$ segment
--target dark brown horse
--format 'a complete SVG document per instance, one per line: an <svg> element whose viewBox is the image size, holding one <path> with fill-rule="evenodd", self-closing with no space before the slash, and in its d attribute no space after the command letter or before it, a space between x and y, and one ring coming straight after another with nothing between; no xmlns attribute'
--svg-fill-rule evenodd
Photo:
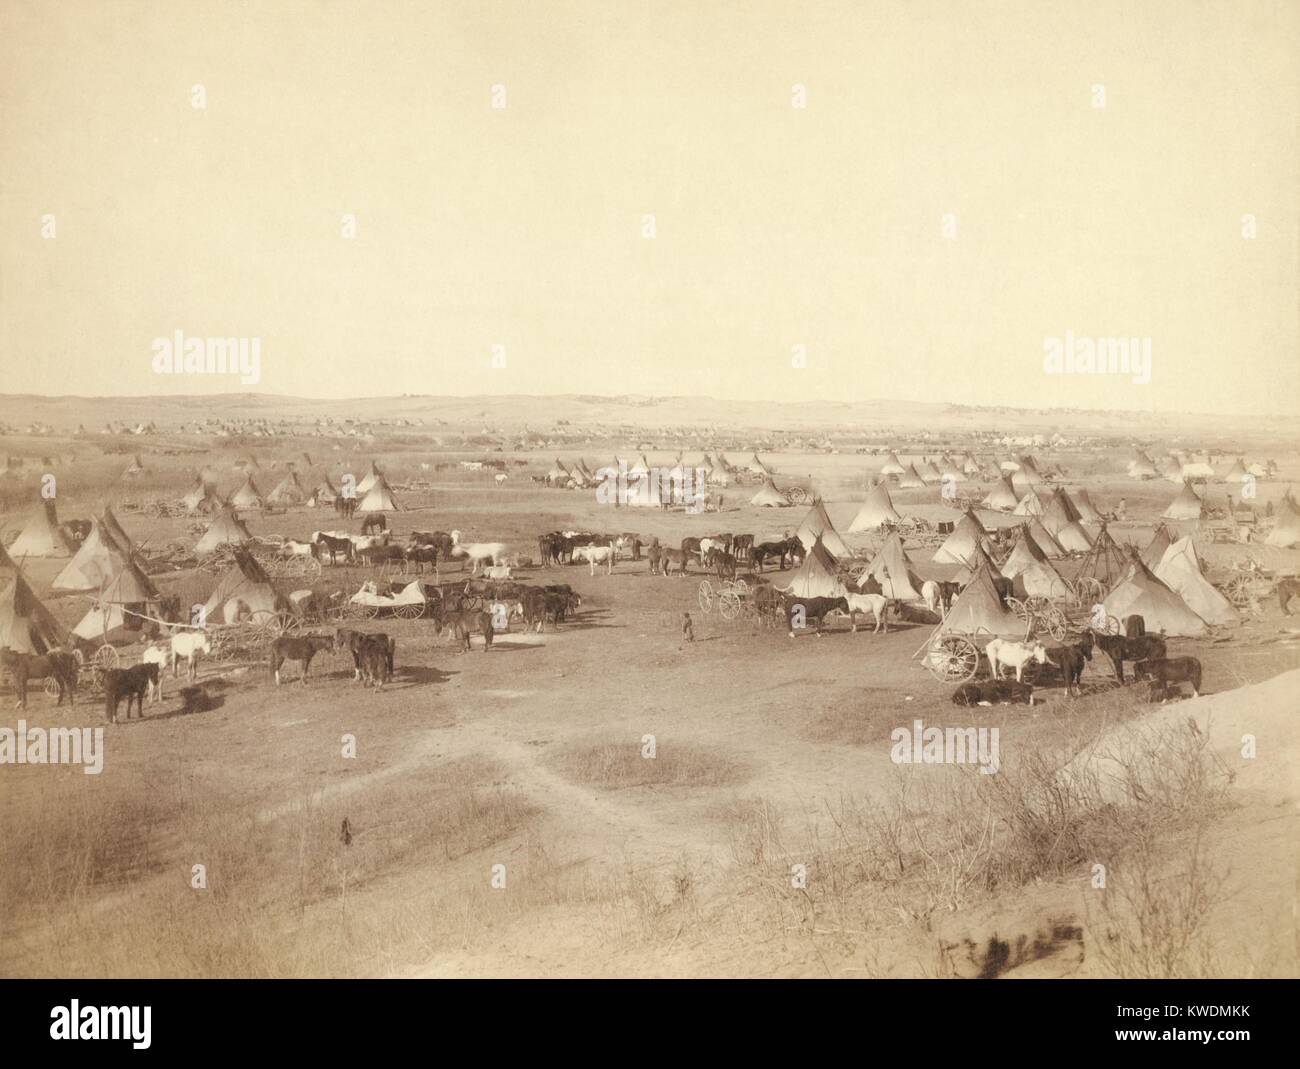
<svg viewBox="0 0 1300 1069"><path fill-rule="evenodd" d="M316 654L332 649L335 643L334 637L326 635L312 635L302 636L282 635L273 641L271 648L270 670L277 686L281 684L280 673L281 668L286 661L298 661L303 665L299 682L305 686L311 661Z"/></svg>
<svg viewBox="0 0 1300 1069"><path fill-rule="evenodd" d="M57 704L62 705L66 693L74 706L78 673L76 660L72 653L61 650L54 650L44 655L25 654L15 653L8 649L0 649L0 666L11 674L19 698L16 708L27 709L27 684L29 680L54 678L59 688Z"/></svg>

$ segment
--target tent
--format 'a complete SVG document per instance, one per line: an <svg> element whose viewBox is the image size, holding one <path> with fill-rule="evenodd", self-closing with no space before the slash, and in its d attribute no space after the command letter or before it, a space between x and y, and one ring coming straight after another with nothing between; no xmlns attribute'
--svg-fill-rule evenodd
<svg viewBox="0 0 1300 1069"><path fill-rule="evenodd" d="M1240 617L1237 610L1228 599L1205 579L1200 561L1190 537L1183 537L1170 546L1166 551L1154 574L1181 597L1188 607L1204 620L1213 625L1225 625L1238 622Z"/></svg>
<svg viewBox="0 0 1300 1069"><path fill-rule="evenodd" d="M810 550L816 541L821 541L828 552L834 557L851 557L851 551L834 527L821 499L817 499L796 530L796 534L806 550Z"/></svg>
<svg viewBox="0 0 1300 1069"><path fill-rule="evenodd" d="M1163 558L1166 551L1172 543L1168 530L1163 524L1157 527L1150 542L1141 552L1140 559L1148 568L1155 569Z"/></svg>
<svg viewBox="0 0 1300 1069"><path fill-rule="evenodd" d="M923 582L913 571L899 534L895 532L889 537L864 574L863 579L869 577L874 579L880 584L883 594L888 598L906 601L918 601L922 596L920 592Z"/></svg>
<svg viewBox="0 0 1300 1069"><path fill-rule="evenodd" d="M51 585L51 590L61 592L99 591L112 578L114 566L113 549L123 553L101 519L95 519L91 530L73 557L56 576Z"/></svg>
<svg viewBox="0 0 1300 1069"><path fill-rule="evenodd" d="M546 474L546 480L552 484L563 484L573 477L557 457L552 467Z"/></svg>
<svg viewBox="0 0 1300 1069"><path fill-rule="evenodd" d="M884 463L881 467L879 472L880 476L903 475L905 470L895 452L891 452Z"/></svg>
<svg viewBox="0 0 1300 1069"><path fill-rule="evenodd" d="M1030 536L1045 556L1049 558L1055 558L1064 556L1066 552L1046 528L1039 517L1034 517L1029 523L1027 529Z"/></svg>
<svg viewBox="0 0 1300 1069"><path fill-rule="evenodd" d="M289 601L276 592L266 572L251 554L238 548L235 552L235 561L220 579L216 588L204 606L204 619L207 624L236 623L255 614L289 611Z"/></svg>
<svg viewBox="0 0 1300 1069"><path fill-rule="evenodd" d="M899 476L898 487L904 489L913 489L924 488L926 484L916 469L914 465L909 465L905 471Z"/></svg>
<svg viewBox="0 0 1300 1069"><path fill-rule="evenodd" d="M974 548L970 556L966 559L954 577L955 581L964 586L981 567L987 567L996 573L997 568L983 548L977 544Z"/></svg>
<svg viewBox="0 0 1300 1069"><path fill-rule="evenodd" d="M384 476L380 475L361 499L357 507L357 511L362 513L399 511L400 507L393 497L392 492Z"/></svg>
<svg viewBox="0 0 1300 1069"><path fill-rule="evenodd" d="M1075 577L1087 577L1096 579L1108 590L1123 577L1127 570L1129 558L1114 540L1103 521L1092 547L1088 550Z"/></svg>
<svg viewBox="0 0 1300 1069"><path fill-rule="evenodd" d="M1104 523L1104 518L1098 509L1094 506L1086 489L1080 489L1071 497L1079 515L1080 522L1094 525Z"/></svg>
<svg viewBox="0 0 1300 1069"><path fill-rule="evenodd" d="M355 488L355 493L359 496L365 495L384 475L372 460L369 470L357 484Z"/></svg>
<svg viewBox="0 0 1300 1069"><path fill-rule="evenodd" d="M1284 498L1277 512L1274 526L1266 538L1265 543L1271 546L1286 548L1300 545L1300 512L1289 498Z"/></svg>
<svg viewBox="0 0 1300 1069"><path fill-rule="evenodd" d="M1080 523L1072 522L1053 533L1053 537L1066 553L1086 553L1092 546L1092 539Z"/></svg>
<svg viewBox="0 0 1300 1069"><path fill-rule="evenodd" d="M1081 518L1081 514L1068 493L1063 487L1058 487L1053 493L1044 510L1042 521L1044 527L1056 537L1057 531L1073 523L1077 523Z"/></svg>
<svg viewBox="0 0 1300 1069"><path fill-rule="evenodd" d="M43 654L66 644L68 640L67 633L31 589L21 574L16 572L0 592L0 648L9 649L16 653Z"/></svg>
<svg viewBox="0 0 1300 1069"><path fill-rule="evenodd" d="M902 518L894 507L886 486L882 482L871 487L866 498L848 529L850 533L878 530L882 524L896 522Z"/></svg>
<svg viewBox="0 0 1300 1069"><path fill-rule="evenodd" d="M989 545L988 539L983 527L969 510L963 516L946 539L933 555L932 560L937 563L963 564L972 558L977 547L987 552Z"/></svg>
<svg viewBox="0 0 1300 1069"><path fill-rule="evenodd" d="M223 545L230 544L238 545L252 540L252 536L246 527L233 510L226 508L217 516L196 545L195 549L198 554L212 553Z"/></svg>
<svg viewBox="0 0 1300 1069"><path fill-rule="evenodd" d="M755 494L750 503L757 506L770 507L788 507L791 503L778 490L770 477L765 479L763 487Z"/></svg>
<svg viewBox="0 0 1300 1069"><path fill-rule="evenodd" d="M760 460L755 452L752 457L751 470L763 475L770 476L775 474L775 469L771 468Z"/></svg>
<svg viewBox="0 0 1300 1069"><path fill-rule="evenodd" d="M99 592L95 603L73 629L73 634L85 640L112 643L137 640L144 624L143 616L148 605L158 601L159 595L152 583L133 561L114 546L110 551L112 573Z"/></svg>
<svg viewBox="0 0 1300 1069"><path fill-rule="evenodd" d="M938 635L954 634L965 635L981 646L996 637L1023 639L1027 630L1025 621L1006 608L998 593L989 567L984 563L976 571L953 603L938 630Z"/></svg>
<svg viewBox="0 0 1300 1069"><path fill-rule="evenodd" d="M60 558L73 556L73 549L59 526L54 501L46 499L35 511L9 549L9 555L17 561L25 557Z"/></svg>
<svg viewBox="0 0 1300 1069"><path fill-rule="evenodd" d="M1019 503L1010 479L1004 476L981 502L984 507L999 511L1013 511Z"/></svg>
<svg viewBox="0 0 1300 1069"><path fill-rule="evenodd" d="M235 491L227 501L234 509L259 509L264 507L264 502L251 474L249 474L240 488Z"/></svg>
<svg viewBox="0 0 1300 1069"><path fill-rule="evenodd" d="M296 472L291 470L287 476L272 490L267 499L269 504L278 505L300 505L307 499L307 493L298 478Z"/></svg>
<svg viewBox="0 0 1300 1069"><path fill-rule="evenodd" d="M799 597L842 597L848 592L838 577L836 562L818 537L813 543L799 568L793 572L788 586L775 588Z"/></svg>
<svg viewBox="0 0 1300 1069"><path fill-rule="evenodd" d="M1041 500L1035 491L1031 490L1024 495L1013 510L1013 514L1021 516L1043 516L1044 508Z"/></svg>
<svg viewBox="0 0 1300 1069"><path fill-rule="evenodd" d="M189 515L204 514L212 514L220 510L221 502L212 485L200 479L188 494L180 500Z"/></svg>
<svg viewBox="0 0 1300 1069"><path fill-rule="evenodd" d="M1022 599L1030 597L1058 598L1069 596L1070 588L1051 563L1043 561L1032 563L1017 574L1013 579L1013 592L1015 596Z"/></svg>
<svg viewBox="0 0 1300 1069"><path fill-rule="evenodd" d="M1130 563L1124 579L1108 593L1102 604L1107 614L1123 622L1130 615L1137 614L1143 616L1147 633L1160 633L1173 636L1193 636L1205 634L1206 622L1190 608L1175 591L1155 576L1139 559L1135 558Z"/></svg>
<svg viewBox="0 0 1300 1069"><path fill-rule="evenodd" d="M1027 525L1022 524L1018 540L1011 553L1000 569L1001 574L1006 578L1013 578L1032 564L1046 561L1046 555L1031 536Z"/></svg>
<svg viewBox="0 0 1300 1069"><path fill-rule="evenodd" d="M1223 482L1245 483L1251 475L1245 467L1241 458L1238 458L1229 470L1223 477Z"/></svg>
<svg viewBox="0 0 1300 1069"><path fill-rule="evenodd" d="M1012 480L1018 480L1024 484L1027 489L1044 484L1046 480L1039 471L1035 459L1029 455L1019 458L1019 466Z"/></svg>
<svg viewBox="0 0 1300 1069"><path fill-rule="evenodd" d="M1202 501L1196 493L1189 482L1184 481L1182 490L1161 515L1166 519L1182 521L1189 520L1199 520L1202 515Z"/></svg>
<svg viewBox="0 0 1300 1069"><path fill-rule="evenodd" d="M1156 477L1160 474L1151 458L1144 453L1139 452L1129 464L1128 473L1130 477L1141 479L1151 479Z"/></svg>
<svg viewBox="0 0 1300 1069"><path fill-rule="evenodd" d="M929 484L934 484L942 481L942 474L936 466L931 462L926 462L917 470L924 483Z"/></svg>

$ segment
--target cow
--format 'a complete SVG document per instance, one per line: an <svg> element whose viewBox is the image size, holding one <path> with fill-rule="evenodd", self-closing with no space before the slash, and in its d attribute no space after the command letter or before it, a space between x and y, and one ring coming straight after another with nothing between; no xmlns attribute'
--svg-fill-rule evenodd
<svg viewBox="0 0 1300 1069"><path fill-rule="evenodd" d="M1167 698L1170 684L1188 683L1191 687L1193 697L1199 697L1202 681L1202 667L1198 659L1190 656L1170 658L1152 658L1136 663L1134 669L1135 680L1151 678L1151 701L1158 695L1163 703Z"/></svg>
<svg viewBox="0 0 1300 1069"><path fill-rule="evenodd" d="M311 661L317 653L329 650L334 646L334 637L326 635L312 635L302 636L282 635L273 641L271 648L270 670L277 686L281 684L280 671L285 661L299 661L302 665L300 683L305 686Z"/></svg>
<svg viewBox="0 0 1300 1069"><path fill-rule="evenodd" d="M1000 679L1002 667L1014 667L1017 684L1023 682L1023 672L1026 665L1032 661L1040 665L1047 662L1046 648L1038 643L1015 642L995 638L986 645L986 655L989 661L992 679Z"/></svg>
<svg viewBox="0 0 1300 1069"><path fill-rule="evenodd" d="M75 705L75 700L78 670L76 660L72 653L57 648L44 655L17 653L3 647L0 651L0 666L10 672L19 697L16 708L27 709L27 682L32 679L54 678L58 686L57 706L62 704L66 695L70 700L70 704Z"/></svg>
<svg viewBox="0 0 1300 1069"><path fill-rule="evenodd" d="M1112 663L1117 681L1124 686L1123 662L1128 661L1163 660L1168 655L1164 639L1157 635L1145 635L1137 638L1094 632L1094 644L1105 653Z"/></svg>
<svg viewBox="0 0 1300 1069"><path fill-rule="evenodd" d="M143 718L143 704L146 691L158 685L160 678L159 664L150 662L136 665L126 669L110 669L106 671L103 682L105 694L105 717L111 723L116 723L119 703L124 697L127 703L126 719L130 720L132 703L136 704L138 717Z"/></svg>
<svg viewBox="0 0 1300 1069"><path fill-rule="evenodd" d="M815 621L817 637L821 637L824 618L829 612L838 611L851 616L849 603L846 597L799 597L787 595L783 598L784 610L788 625L788 636L793 640L796 626L802 629L807 627L810 621Z"/></svg>

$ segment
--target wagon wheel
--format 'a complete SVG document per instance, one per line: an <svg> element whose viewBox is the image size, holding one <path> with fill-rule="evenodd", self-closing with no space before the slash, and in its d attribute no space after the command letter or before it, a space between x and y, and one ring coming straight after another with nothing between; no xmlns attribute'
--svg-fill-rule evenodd
<svg viewBox="0 0 1300 1069"><path fill-rule="evenodd" d="M1034 620L1034 615L1028 603L1017 598L1009 596L1006 600L1006 607L1030 627L1032 628Z"/></svg>
<svg viewBox="0 0 1300 1069"><path fill-rule="evenodd" d="M742 599L733 591L726 591L719 596L718 603L719 611L725 620L734 620L740 615L742 608Z"/></svg>
<svg viewBox="0 0 1300 1069"><path fill-rule="evenodd" d="M1086 576L1075 579L1075 594L1080 604L1094 604L1102 600L1105 592L1102 582L1094 577Z"/></svg>
<svg viewBox="0 0 1300 1069"><path fill-rule="evenodd" d="M1058 641L1064 640L1068 630L1068 621L1064 613L1056 605L1049 605L1041 617L1051 637Z"/></svg>
<svg viewBox="0 0 1300 1069"><path fill-rule="evenodd" d="M424 604L402 604L395 608L394 612L397 617L403 619L415 619L420 617L424 610Z"/></svg>
<svg viewBox="0 0 1300 1069"><path fill-rule="evenodd" d="M58 679L53 676L47 676L43 682L43 687L44 693L50 696L57 696L59 692L59 686Z"/></svg>
<svg viewBox="0 0 1300 1069"><path fill-rule="evenodd" d="M215 631L208 634L210 650L209 657L216 662L226 662L232 660L235 654L235 646L232 633L227 631Z"/></svg>
<svg viewBox="0 0 1300 1069"><path fill-rule="evenodd" d="M941 682L952 683L960 683L970 680L975 676L979 663L979 652L974 643L968 639L960 636L949 635L942 638L932 645L925 658L926 665L933 676Z"/></svg>
<svg viewBox="0 0 1300 1069"><path fill-rule="evenodd" d="M297 617L288 612L272 612L265 610L259 610L250 616L250 622L257 637L262 640L272 640L284 634L300 630L301 623Z"/></svg>
<svg viewBox="0 0 1300 1069"><path fill-rule="evenodd" d="M732 581L731 586L734 591L743 598L747 598L750 592L749 584L743 579L737 578Z"/></svg>
<svg viewBox="0 0 1300 1069"><path fill-rule="evenodd" d="M322 567L321 562L317 559L308 557L304 559L301 575L310 582L314 582L320 578L322 571Z"/></svg>
<svg viewBox="0 0 1300 1069"><path fill-rule="evenodd" d="M792 486L785 491L785 495L787 499L791 504L795 505L804 503L807 498L807 493L804 488L797 486Z"/></svg>
<svg viewBox="0 0 1300 1069"><path fill-rule="evenodd" d="M1223 592L1231 604L1238 609L1244 609L1249 607L1253 599L1251 593L1252 577L1247 574L1235 577L1228 582L1223 589Z"/></svg>
<svg viewBox="0 0 1300 1069"><path fill-rule="evenodd" d="M94 655L94 662L97 667L103 670L115 668L120 664L120 656L116 648L107 644L100 647Z"/></svg>
<svg viewBox="0 0 1300 1069"><path fill-rule="evenodd" d="M1108 614L1106 624L1106 633L1112 635L1120 635L1124 632L1120 621L1117 617Z"/></svg>
<svg viewBox="0 0 1300 1069"><path fill-rule="evenodd" d="M707 613L711 611L714 599L714 595L712 585L708 580L701 580L699 587L698 598L699 603L703 612Z"/></svg>

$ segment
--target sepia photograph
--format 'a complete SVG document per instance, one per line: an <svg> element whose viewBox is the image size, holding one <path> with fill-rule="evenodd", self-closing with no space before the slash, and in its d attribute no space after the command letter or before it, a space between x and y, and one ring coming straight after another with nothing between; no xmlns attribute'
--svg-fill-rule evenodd
<svg viewBox="0 0 1300 1069"><path fill-rule="evenodd" d="M816 979L931 982L936 993L976 978L1090 982L1159 981L1166 1020L1125 1003L1093 1021L1104 1036L1228 1040L1251 1022L1201 1022L1183 981L1279 981L1300 977L1300 10L1297 0L430 0L0 0L0 977L13 981L225 980L247 985L307 980ZM89 1005L72 985L48 988L48 1038L148 1042L148 1018Z"/></svg>

